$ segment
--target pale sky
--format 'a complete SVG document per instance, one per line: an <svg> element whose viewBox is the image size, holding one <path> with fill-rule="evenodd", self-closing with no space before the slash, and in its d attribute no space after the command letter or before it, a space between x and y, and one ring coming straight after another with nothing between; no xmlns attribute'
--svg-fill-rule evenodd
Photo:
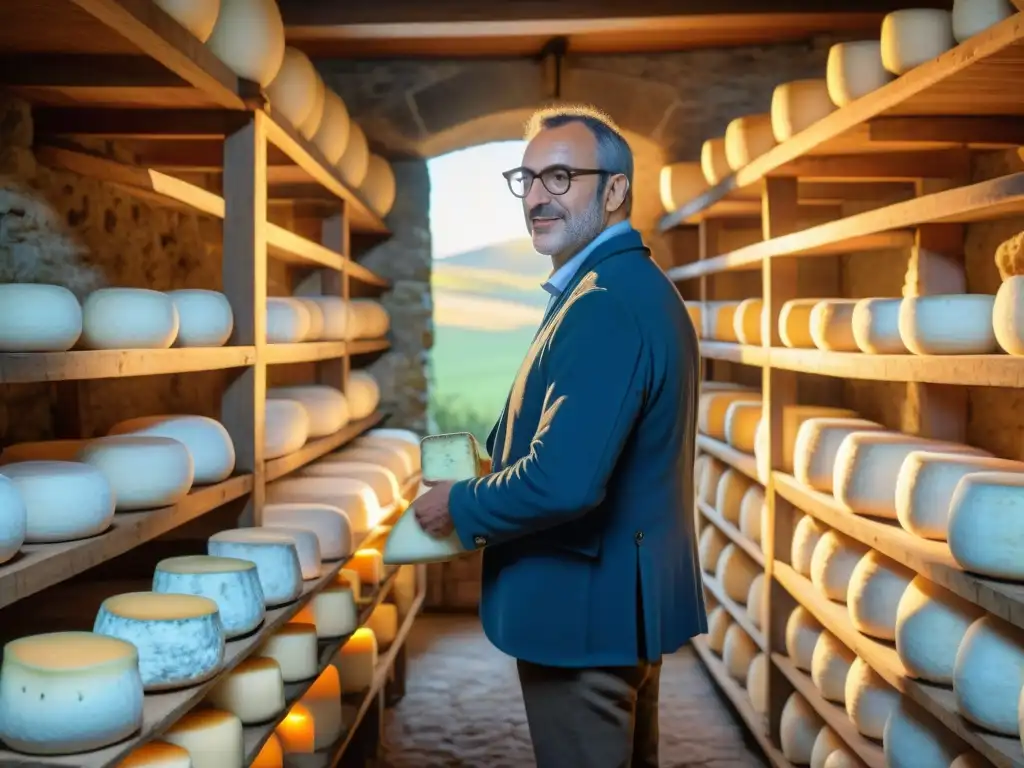
<svg viewBox="0 0 1024 768"><path fill-rule="evenodd" d="M528 237L522 214L521 202L511 194L501 173L520 165L526 141L506 141L474 146L432 159L428 163L431 183L430 212L433 258L439 259L493 244Z"/></svg>

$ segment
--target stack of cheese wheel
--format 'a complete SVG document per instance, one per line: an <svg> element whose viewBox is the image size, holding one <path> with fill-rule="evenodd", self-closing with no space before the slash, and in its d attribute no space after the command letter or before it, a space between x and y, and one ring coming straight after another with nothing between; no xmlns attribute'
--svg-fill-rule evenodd
<svg viewBox="0 0 1024 768"><path fill-rule="evenodd" d="M703 434L714 439L724 441L727 433L726 426L726 419L729 407L736 402L747 402L760 403L762 398L760 392L742 389L707 392L702 392L699 398L698 407L698 430Z"/></svg>
<svg viewBox="0 0 1024 768"><path fill-rule="evenodd" d="M760 346L762 342L762 322L764 314L763 300L758 298L748 298L739 303L735 310L733 317L733 331L737 341L742 344Z"/></svg>
<svg viewBox="0 0 1024 768"><path fill-rule="evenodd" d="M794 475L798 482L815 490L832 494L836 455L845 437L853 432L862 432L885 429L881 425L865 419L855 418L816 417L803 421L798 430L794 444Z"/></svg>
<svg viewBox="0 0 1024 768"><path fill-rule="evenodd" d="M701 169L706 181L711 185L717 185L731 175L732 171L726 152L726 140L724 136L706 140L702 145L701 156Z"/></svg>
<svg viewBox="0 0 1024 768"><path fill-rule="evenodd" d="M347 398L340 390L326 385L311 385L268 387L266 395L268 401L279 400L298 402L306 411L308 419L307 439L320 438L335 434L349 423L350 415Z"/></svg>
<svg viewBox="0 0 1024 768"><path fill-rule="evenodd" d="M350 584L344 578L337 578L334 582L316 594L310 602L294 617L294 621L314 626L318 638L336 638L351 634L358 626L358 611L355 594Z"/></svg>
<svg viewBox="0 0 1024 768"><path fill-rule="evenodd" d="M385 217L391 210L396 198L397 189L394 171L388 161L379 155L371 153L369 160L367 173L360 190L370 209L380 217Z"/></svg>
<svg viewBox="0 0 1024 768"><path fill-rule="evenodd" d="M847 675L845 683L845 702L847 713L851 721L860 733L869 738L879 740L883 738L885 724L894 708L898 705L899 693L887 683L859 656L854 661Z"/></svg>
<svg viewBox="0 0 1024 768"><path fill-rule="evenodd" d="M735 315L741 304L741 301L710 301L703 304L703 320L704 326L702 338L710 340L733 343L737 343L739 339L736 332Z"/></svg>
<svg viewBox="0 0 1024 768"><path fill-rule="evenodd" d="M824 726L819 732L815 739L811 754L809 765L813 768L825 768L829 756L845 747L845 743L829 726Z"/></svg>
<svg viewBox="0 0 1024 768"><path fill-rule="evenodd" d="M702 569L709 574L715 574L721 553L729 543L729 539L715 526L709 523L704 526L700 534L698 546L699 559Z"/></svg>
<svg viewBox="0 0 1024 768"><path fill-rule="evenodd" d="M900 310L902 299L890 298L870 298L857 301L854 307L851 322L854 339L858 349L866 354L906 354L908 350L902 339L899 329Z"/></svg>
<svg viewBox="0 0 1024 768"><path fill-rule="evenodd" d="M376 411L381 399L380 386L372 374L364 370L356 370L350 372L348 379L345 393L349 403L350 415L353 420L360 420L368 417Z"/></svg>
<svg viewBox="0 0 1024 768"><path fill-rule="evenodd" d="M899 331L902 342L913 355L975 355L996 353L999 347L993 328L994 295L980 294L955 294L904 298L901 302L899 316Z"/></svg>
<svg viewBox="0 0 1024 768"><path fill-rule="evenodd" d="M422 472L421 453L421 438L413 432L408 430L391 428L379 428L370 430L352 442L353 447L365 447L384 446L395 449L404 455L415 472Z"/></svg>
<svg viewBox="0 0 1024 768"><path fill-rule="evenodd" d="M158 593L195 595L208 598L217 603L226 640L248 634L261 624L265 616L265 602L255 563L248 560L200 555L166 558L157 563L154 573L152 591Z"/></svg>
<svg viewBox="0 0 1024 768"><path fill-rule="evenodd" d="M849 409L819 406L787 405L782 410L781 428L782 438L782 449L781 456L769 458L768 423L762 420L758 425L754 451L758 476L762 483L767 484L771 470L775 469L791 474L794 468L796 441L800 426L807 420L815 418L835 418L856 417L856 413Z"/></svg>
<svg viewBox="0 0 1024 768"><path fill-rule="evenodd" d="M350 315L347 331L347 338L351 340L360 339L376 339L385 337L390 329L390 316L384 306L378 301L367 299L354 299L349 302Z"/></svg>
<svg viewBox="0 0 1024 768"><path fill-rule="evenodd" d="M303 404L297 400L272 398L265 401L264 434L264 458L268 460L278 458L293 453L303 447L308 440L311 426L309 412Z"/></svg>
<svg viewBox="0 0 1024 768"><path fill-rule="evenodd" d="M826 79L808 79L781 84L774 89L771 104L771 128L776 141L783 142L804 130L834 111L835 106L829 97Z"/></svg>
<svg viewBox="0 0 1024 768"><path fill-rule="evenodd" d="M741 533L756 544L764 546L769 538L766 534L766 527L770 521L767 512L764 487L752 482L740 502L739 528Z"/></svg>
<svg viewBox="0 0 1024 768"><path fill-rule="evenodd" d="M326 318L321 304L311 298L305 297L292 297L291 301L297 302L305 308L309 316L310 322L307 330L301 341L308 342L324 340Z"/></svg>
<svg viewBox="0 0 1024 768"><path fill-rule="evenodd" d="M180 319L175 304L167 294L145 289L121 288L105 288L93 292L86 299L82 307L82 333L79 342L84 348L95 350L126 349L165 349L171 347L178 335Z"/></svg>
<svg viewBox="0 0 1024 768"><path fill-rule="evenodd" d="M886 766L893 768L922 768L926 766L950 766L957 757L967 750L966 745L954 734L906 696L900 696L898 704L893 708L884 728L883 744Z"/></svg>
<svg viewBox="0 0 1024 768"><path fill-rule="evenodd" d="M883 66L892 74L901 75L953 48L957 44L953 34L951 13L947 10L916 8L892 12L884 18L881 31L881 55Z"/></svg>
<svg viewBox="0 0 1024 768"><path fill-rule="evenodd" d="M0 284L0 352L62 352L71 349L80 338L83 328L83 315L81 306L73 293L62 286L39 284Z"/></svg>
<svg viewBox="0 0 1024 768"><path fill-rule="evenodd" d="M344 340L350 338L349 326L351 311L348 302L339 296L331 295L323 295L323 286L322 269L313 272L299 283L294 292L294 298L301 299L308 312L312 305L316 306L322 319L322 328L319 335L322 340Z"/></svg>
<svg viewBox="0 0 1024 768"><path fill-rule="evenodd" d="M660 172L659 183L660 200L665 211L669 213L673 212L702 194L708 189L708 185L699 162L681 162L663 166Z"/></svg>
<svg viewBox="0 0 1024 768"><path fill-rule="evenodd" d="M4 552L11 553L23 544L37 544L70 541L91 537L106 530L114 517L115 497L111 482L101 469L84 463L59 461L26 461L4 465L0 471L0 476L4 477L3 530Z"/></svg>
<svg viewBox="0 0 1024 768"><path fill-rule="evenodd" d="M410 482L416 472L417 465L406 450L408 446L391 441L385 442L380 441L369 443L357 440L335 453L324 457L321 463L332 462L355 462L376 464L387 469L393 474L400 486Z"/></svg>
<svg viewBox="0 0 1024 768"><path fill-rule="evenodd" d="M766 629L766 612L765 614L766 600L765 573L758 573L755 577L751 584L746 601L746 611L749 618L754 627L763 631Z"/></svg>
<svg viewBox="0 0 1024 768"><path fill-rule="evenodd" d="M1024 474L1019 472L995 471L984 471L965 475L958 483L950 501L948 542L952 556L963 569L991 577L1019 582L1024 580L1024 566L1018 533L1024 483Z"/></svg>
<svg viewBox="0 0 1024 768"><path fill-rule="evenodd" d="M774 147L776 143L773 131L771 115L766 113L745 116L737 118L728 124L725 135L725 152L728 165L734 171L738 171Z"/></svg>
<svg viewBox="0 0 1024 768"><path fill-rule="evenodd" d="M123 435L152 436L173 439L183 444L192 458L194 474L193 482L198 485L207 485L221 482L230 476L235 466L235 450L230 435L221 423L213 419L201 416L188 416L161 415L129 419L115 424L109 431L109 435Z"/></svg>
<svg viewBox="0 0 1024 768"><path fill-rule="evenodd" d="M383 514L372 486L363 480L343 477L315 476L286 477L267 485L267 502L275 504L287 504L306 503L323 504L343 510L355 534L369 531L379 523Z"/></svg>
<svg viewBox="0 0 1024 768"><path fill-rule="evenodd" d="M173 303L179 318L179 329L173 345L180 347L220 347L227 343L233 330L233 313L229 302L223 293L208 290L192 289L170 291L168 295Z"/></svg>

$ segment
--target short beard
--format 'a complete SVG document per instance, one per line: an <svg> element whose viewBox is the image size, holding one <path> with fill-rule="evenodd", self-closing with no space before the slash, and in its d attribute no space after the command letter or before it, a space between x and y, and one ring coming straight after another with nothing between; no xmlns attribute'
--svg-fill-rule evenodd
<svg viewBox="0 0 1024 768"><path fill-rule="evenodd" d="M591 203L584 212L576 216L568 216L564 217L565 227L565 238L561 247L556 253L544 254L559 260L566 261L581 250L602 232L604 228L604 220L600 194L594 197Z"/></svg>

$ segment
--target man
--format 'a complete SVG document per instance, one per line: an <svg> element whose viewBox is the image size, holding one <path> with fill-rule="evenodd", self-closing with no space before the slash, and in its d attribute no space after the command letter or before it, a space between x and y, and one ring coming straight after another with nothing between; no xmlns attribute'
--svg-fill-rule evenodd
<svg viewBox="0 0 1024 768"><path fill-rule="evenodd" d="M420 525L432 535L456 534L467 549L484 547L481 621L491 642L516 659L538 768L635 768L658 765L658 705L660 659L707 629L693 523L693 467L699 366L698 343L683 302L629 222L633 160L629 146L609 120L587 107L542 111L532 119L522 167L504 173L512 194L520 198L535 250L551 257L554 270L544 287L551 295L546 315L514 383L504 411L486 443L494 462L485 475L469 481L436 484L414 504Z"/></svg>

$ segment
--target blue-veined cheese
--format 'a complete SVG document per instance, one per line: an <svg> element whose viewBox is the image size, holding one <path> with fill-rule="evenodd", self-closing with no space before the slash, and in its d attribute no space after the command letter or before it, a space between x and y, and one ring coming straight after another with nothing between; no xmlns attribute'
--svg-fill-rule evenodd
<svg viewBox="0 0 1024 768"><path fill-rule="evenodd" d="M155 569L152 588L154 592L195 595L211 599L217 603L225 635L229 639L248 634L261 624L265 615L264 598L255 563L242 559L201 555L192 555L168 558L158 562Z"/></svg>
<svg viewBox="0 0 1024 768"><path fill-rule="evenodd" d="M294 538L288 534L278 533L266 528L239 528L219 532L210 537L207 546L209 555L249 560L255 563L265 603L268 607L281 605L292 602L301 595L303 587L302 572Z"/></svg>

